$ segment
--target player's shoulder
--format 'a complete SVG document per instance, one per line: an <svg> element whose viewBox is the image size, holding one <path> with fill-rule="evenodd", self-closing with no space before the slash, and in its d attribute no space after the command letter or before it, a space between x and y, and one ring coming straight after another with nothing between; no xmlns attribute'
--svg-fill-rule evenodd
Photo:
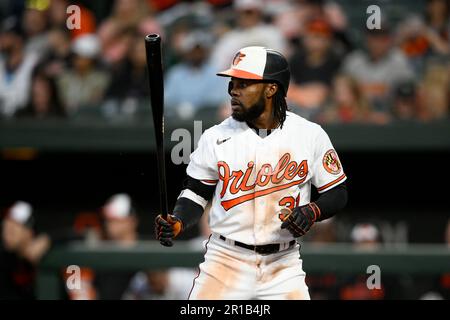
<svg viewBox="0 0 450 320"><path fill-rule="evenodd" d="M321 126L320 125L316 123L306 119L292 112L287 111L286 116L286 120L285 124L288 129L299 130L305 131L310 133L315 134L323 130Z"/></svg>
<svg viewBox="0 0 450 320"><path fill-rule="evenodd" d="M208 137L221 137L225 135L232 135L236 133L241 130L243 126L239 122L235 120L231 117L228 117L220 123L213 126L207 129L203 134L204 135Z"/></svg>

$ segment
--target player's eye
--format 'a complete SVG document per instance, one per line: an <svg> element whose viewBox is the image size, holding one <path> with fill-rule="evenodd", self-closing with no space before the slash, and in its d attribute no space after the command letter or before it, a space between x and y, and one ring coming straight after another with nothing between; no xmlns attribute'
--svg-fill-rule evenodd
<svg viewBox="0 0 450 320"><path fill-rule="evenodd" d="M230 95L233 88L233 84L231 80L228 84L228 92Z"/></svg>
<svg viewBox="0 0 450 320"><path fill-rule="evenodd" d="M240 89L244 89L248 87L249 85L247 82L241 81L237 83L236 87Z"/></svg>

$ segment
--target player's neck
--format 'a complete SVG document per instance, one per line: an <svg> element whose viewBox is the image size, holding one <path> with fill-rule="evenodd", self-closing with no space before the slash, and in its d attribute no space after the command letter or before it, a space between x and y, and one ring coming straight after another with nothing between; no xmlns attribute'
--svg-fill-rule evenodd
<svg viewBox="0 0 450 320"><path fill-rule="evenodd" d="M268 130L277 128L279 125L278 121L274 116L272 108L266 108L264 112L256 119L252 121L248 121L247 124L248 126L254 129L263 129Z"/></svg>

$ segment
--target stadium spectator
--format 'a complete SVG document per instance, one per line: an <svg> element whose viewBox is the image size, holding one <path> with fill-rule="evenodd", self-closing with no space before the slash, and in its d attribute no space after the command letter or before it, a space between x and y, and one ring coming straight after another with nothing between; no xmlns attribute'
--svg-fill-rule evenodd
<svg viewBox="0 0 450 320"><path fill-rule="evenodd" d="M360 84L364 93L375 110L386 115L386 122L389 118L389 114L392 106L392 99L393 91L398 84L404 82L412 80L415 77L413 71L404 55L396 48L392 44L391 32L387 23L383 20L381 29L366 30L366 49L353 52L345 59L343 67L343 72L355 78Z"/></svg>
<svg viewBox="0 0 450 320"><path fill-rule="evenodd" d="M46 74L53 77L58 77L66 70L70 68L71 43L70 39L70 35L67 30L55 28L49 31L49 49L47 53L41 60L39 67L43 68Z"/></svg>
<svg viewBox="0 0 450 320"><path fill-rule="evenodd" d="M419 113L418 97L415 83L411 81L399 84L395 89L394 96L393 110L392 114L394 119L399 120L418 120L420 116Z"/></svg>
<svg viewBox="0 0 450 320"><path fill-rule="evenodd" d="M306 29L302 40L303 46L297 48L290 60L291 75L292 79L288 94L289 102L294 105L293 112L298 113L304 117L310 119L314 118L320 111L328 97L332 81L340 66L340 59L332 50L333 38L333 33L331 27L326 20L319 18L314 18L307 22Z"/></svg>
<svg viewBox="0 0 450 320"><path fill-rule="evenodd" d="M8 118L14 115L19 110L25 107L29 99L29 95L32 73L39 59L38 55L34 53L26 53L24 49L25 43L23 30L17 17L9 17L2 22L0 34L0 118L4 117Z"/></svg>
<svg viewBox="0 0 450 320"><path fill-rule="evenodd" d="M374 114L370 105L363 93L356 80L349 76L341 74L336 76L333 81L330 99L326 104L324 110L317 116L316 120L321 123L352 123L356 122L363 123L377 122L378 118L376 114ZM381 122L383 122L383 115L381 115Z"/></svg>
<svg viewBox="0 0 450 320"><path fill-rule="evenodd" d="M33 2L30 1L28 5L23 14L22 21L24 32L26 40L25 51L28 53L34 53L41 57L45 55L49 49L48 28L48 7L43 7L35 5L33 7Z"/></svg>
<svg viewBox="0 0 450 320"><path fill-rule="evenodd" d="M27 107L17 112L15 116L19 118L33 118L37 119L48 118L57 118L65 116L65 110L60 98L55 78L48 76L44 71L38 71L33 75L32 81L30 99Z"/></svg>
<svg viewBox="0 0 450 320"><path fill-rule="evenodd" d="M450 53L449 41L447 37L435 31L416 15L409 17L399 25L397 33L397 41L401 49L409 61L417 75L418 76L422 76L424 71L425 63L430 57L446 55Z"/></svg>
<svg viewBox="0 0 450 320"><path fill-rule="evenodd" d="M364 273L359 275L354 275L343 278L342 283L339 283L339 298L342 300L383 300L386 296L386 288L384 283L385 277L380 280L380 287L370 288L367 286L368 275ZM368 251L376 250L382 243L379 228L373 224L369 223L358 223L352 228L350 236L355 248Z"/></svg>
<svg viewBox="0 0 450 320"><path fill-rule="evenodd" d="M145 45L142 36L135 34L132 42L129 48L127 56L124 62L112 73L111 82L106 94L106 101L102 106L102 110L105 116L130 115L134 114L138 109L139 105L143 99L148 98L150 93L149 91Z"/></svg>
<svg viewBox="0 0 450 320"><path fill-rule="evenodd" d="M138 272L133 278L124 296L128 300L187 300L189 294L192 287L193 281L197 273L196 271L186 268L168 268L170 269L153 270L145 272Z"/></svg>
<svg viewBox="0 0 450 320"><path fill-rule="evenodd" d="M95 35L91 34L81 36L75 39L72 45L72 51L73 55L72 60L73 68L63 72L58 79L59 89L65 106L70 114L76 113L81 107L91 107L99 105L103 98L110 79L109 74L98 67L97 59L100 52L100 43Z"/></svg>
<svg viewBox="0 0 450 320"><path fill-rule="evenodd" d="M450 52L450 21L449 17L450 11L450 3L446 0L427 0L423 16L415 14L407 17L399 25L397 29L397 40L401 48L415 69L418 76L422 76L424 71L425 64L428 58L435 56L447 56Z"/></svg>
<svg viewBox="0 0 450 320"><path fill-rule="evenodd" d="M101 209L101 213L104 220L104 240L126 249L135 246L139 238L137 230L138 221L130 196L124 193L120 193L113 195L109 198ZM85 287L80 289L70 289L66 287L66 291L70 299L75 300L93 300L97 299L104 300L118 300L123 299L126 290L135 272L131 271L95 271L84 265L81 270L81 277Z"/></svg>
<svg viewBox="0 0 450 320"><path fill-rule="evenodd" d="M2 222L2 227L0 251L0 300L35 299L35 286L36 266L49 249L51 244L50 238L45 234L37 234L35 230L35 221L32 207L28 202L18 201L9 207Z"/></svg>
<svg viewBox="0 0 450 320"><path fill-rule="evenodd" d="M348 20L346 14L339 4L334 1L312 0L296 0L292 1L268 0L266 10L272 13L274 17L273 21L275 26L280 30L289 42L294 43L303 37L306 31L308 21L317 18L327 21L330 25L333 32L334 43L333 48L338 54L343 54L351 50L353 47L347 34L348 28Z"/></svg>
<svg viewBox="0 0 450 320"><path fill-rule="evenodd" d="M182 43L183 56L181 62L173 66L167 73L165 85L165 104L167 107L168 115L172 114L180 118L189 119L193 118L197 113L209 108L216 114L219 107L230 99L227 93L227 80L216 76L217 70L212 65L209 60L209 51L212 44L212 38L208 33L196 30L192 32L185 37Z"/></svg>
<svg viewBox="0 0 450 320"><path fill-rule="evenodd" d="M426 64L425 71L423 78L419 85L419 111L418 118L424 122L428 121L444 119L448 116L449 103L450 69L450 64L447 58L445 60L437 58L435 59L429 59Z"/></svg>
<svg viewBox="0 0 450 320"><path fill-rule="evenodd" d="M137 231L138 223L138 219L134 210L130 196L127 194L116 194L108 199L102 210L106 235L106 239L122 247L127 248L134 246L137 242L139 236ZM96 273L94 282L98 293L98 298L102 300L115 300L122 299L125 292L135 272L124 272L104 271Z"/></svg>
<svg viewBox="0 0 450 320"><path fill-rule="evenodd" d="M70 5L69 0L51 0L50 5L48 10L49 24L50 28L54 29L60 29L62 30L66 28L66 24L68 16L66 10L67 12L67 9Z"/></svg>
<svg viewBox="0 0 450 320"><path fill-rule="evenodd" d="M235 53L241 48L253 45L263 46L277 50L283 53L287 48L286 42L281 32L273 26L264 22L263 16L264 2L259 0L234 0L233 5L236 16L236 27L223 35L214 47L211 54L212 60L217 70L221 70L227 68Z"/></svg>
<svg viewBox="0 0 450 320"><path fill-rule="evenodd" d="M133 34L137 32L142 34L154 32L161 34L164 32L151 14L147 1L135 0L115 0L112 13L106 20L101 23L98 31L98 35L102 45L102 57L107 63L114 66L123 61L127 55Z"/></svg>

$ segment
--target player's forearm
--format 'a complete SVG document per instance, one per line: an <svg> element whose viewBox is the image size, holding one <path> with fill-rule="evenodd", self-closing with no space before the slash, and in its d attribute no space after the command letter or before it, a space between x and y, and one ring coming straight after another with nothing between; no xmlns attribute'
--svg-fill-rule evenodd
<svg viewBox="0 0 450 320"><path fill-rule="evenodd" d="M182 230L185 230L195 225L199 222L204 211L204 207L188 198L180 197L176 202L175 207L172 214L182 221Z"/></svg>
<svg viewBox="0 0 450 320"><path fill-rule="evenodd" d="M181 220L183 226L183 230L187 229L197 224L200 220L208 201L212 198L215 188L215 186L206 185L200 181L189 176L188 175L186 182L185 189L181 193L175 205L173 212L174 215Z"/></svg>
<svg viewBox="0 0 450 320"><path fill-rule="evenodd" d="M345 207L347 203L348 195L346 186L345 182L320 195L318 199L314 203L319 207L320 211L320 216L318 222L329 218L333 216Z"/></svg>

